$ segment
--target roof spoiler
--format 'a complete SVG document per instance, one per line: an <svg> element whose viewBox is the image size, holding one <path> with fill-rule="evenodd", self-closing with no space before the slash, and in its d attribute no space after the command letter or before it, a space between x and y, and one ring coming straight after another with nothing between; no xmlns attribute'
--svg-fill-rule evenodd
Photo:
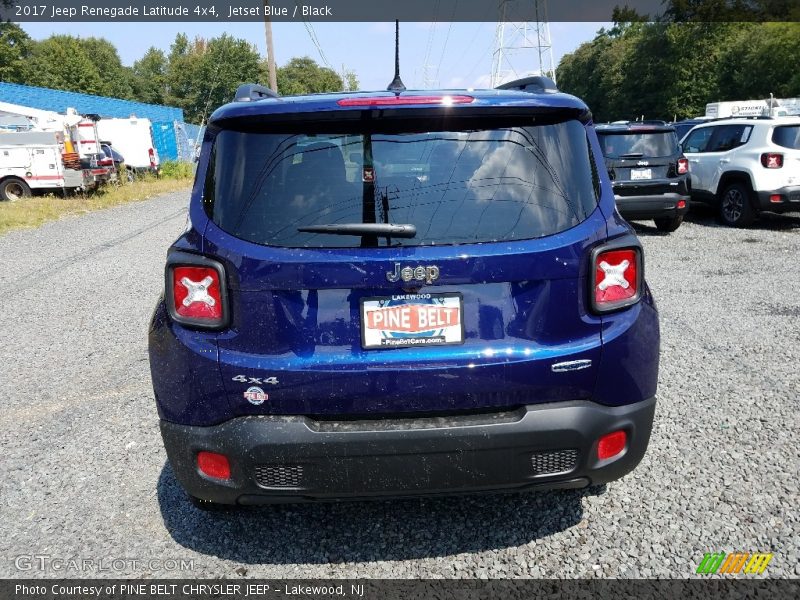
<svg viewBox="0 0 800 600"><path fill-rule="evenodd" d="M554 93L559 91L555 83L551 78L544 76L533 76L522 78L499 85L496 89L509 90L516 90L534 93Z"/></svg>
<svg viewBox="0 0 800 600"><path fill-rule="evenodd" d="M236 91L234 101L237 102L244 102L260 100L266 98L278 98L279 96L276 92L264 86L257 84L241 84Z"/></svg>

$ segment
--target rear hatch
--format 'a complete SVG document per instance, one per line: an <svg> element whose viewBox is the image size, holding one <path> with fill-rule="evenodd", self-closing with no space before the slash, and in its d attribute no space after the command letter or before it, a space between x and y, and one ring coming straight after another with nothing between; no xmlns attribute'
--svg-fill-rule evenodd
<svg viewBox="0 0 800 600"><path fill-rule="evenodd" d="M661 194L675 191L674 186L670 186L679 175L677 169L677 162L682 155L674 129L642 126L620 129L598 130L597 132L609 174L614 184L615 194L621 195Z"/></svg>
<svg viewBox="0 0 800 600"><path fill-rule="evenodd" d="M226 269L231 301L232 324L218 335L221 371L234 414L383 415L505 409L532 403L588 398L593 392L600 353L600 319L588 313L588 249L606 236L606 222L598 206L599 183L585 125L570 114L493 114L458 118L428 111L406 109L322 115L282 120L249 119L209 126L214 142L205 182L204 205L211 222L206 226L204 252L221 260Z"/></svg>
<svg viewBox="0 0 800 600"><path fill-rule="evenodd" d="M773 144L777 145L783 172L783 178L775 183L781 186L800 186L800 123L796 123L776 126L772 131L771 140ZM788 198L790 202L800 202L800 191L791 190Z"/></svg>

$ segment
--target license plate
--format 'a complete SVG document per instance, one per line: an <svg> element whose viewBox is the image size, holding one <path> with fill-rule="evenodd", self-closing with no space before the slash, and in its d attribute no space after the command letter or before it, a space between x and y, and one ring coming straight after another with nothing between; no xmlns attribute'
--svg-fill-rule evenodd
<svg viewBox="0 0 800 600"><path fill-rule="evenodd" d="M433 293L431 294L400 294L383 297L362 298L360 306L362 347L366 349L377 349L464 344L463 299L461 293Z"/></svg>
<svg viewBox="0 0 800 600"><path fill-rule="evenodd" d="M648 168L646 169L631 169L631 180L647 180L652 179L652 170Z"/></svg>

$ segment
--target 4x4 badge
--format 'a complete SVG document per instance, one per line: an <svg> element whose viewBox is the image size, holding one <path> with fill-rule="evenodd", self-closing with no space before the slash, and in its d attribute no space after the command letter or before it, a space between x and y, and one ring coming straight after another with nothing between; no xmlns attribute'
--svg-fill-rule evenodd
<svg viewBox="0 0 800 600"><path fill-rule="evenodd" d="M401 279L405 282L409 282L413 279L419 281L425 281L429 284L438 279L440 272L439 267L435 265L422 266L422 265L413 268L408 266L401 268L399 262L394 262L394 272L387 272L386 277L388 281L394 283Z"/></svg>

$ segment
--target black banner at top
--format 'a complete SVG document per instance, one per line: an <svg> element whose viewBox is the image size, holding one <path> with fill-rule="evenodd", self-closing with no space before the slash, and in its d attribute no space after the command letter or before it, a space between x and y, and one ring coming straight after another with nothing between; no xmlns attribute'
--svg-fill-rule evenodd
<svg viewBox="0 0 800 600"><path fill-rule="evenodd" d="M495 21L518 22L609 22L615 20L615 11L624 6L625 19L683 21L800 21L800 10L797 0L778 2L767 0L468 0L298 0L4 0L0 0L0 18L14 22L63 22L68 21L91 22L175 22L179 21L232 22L262 21L267 17L274 21L363 22L390 21L397 19L404 22L490 22Z"/></svg>

